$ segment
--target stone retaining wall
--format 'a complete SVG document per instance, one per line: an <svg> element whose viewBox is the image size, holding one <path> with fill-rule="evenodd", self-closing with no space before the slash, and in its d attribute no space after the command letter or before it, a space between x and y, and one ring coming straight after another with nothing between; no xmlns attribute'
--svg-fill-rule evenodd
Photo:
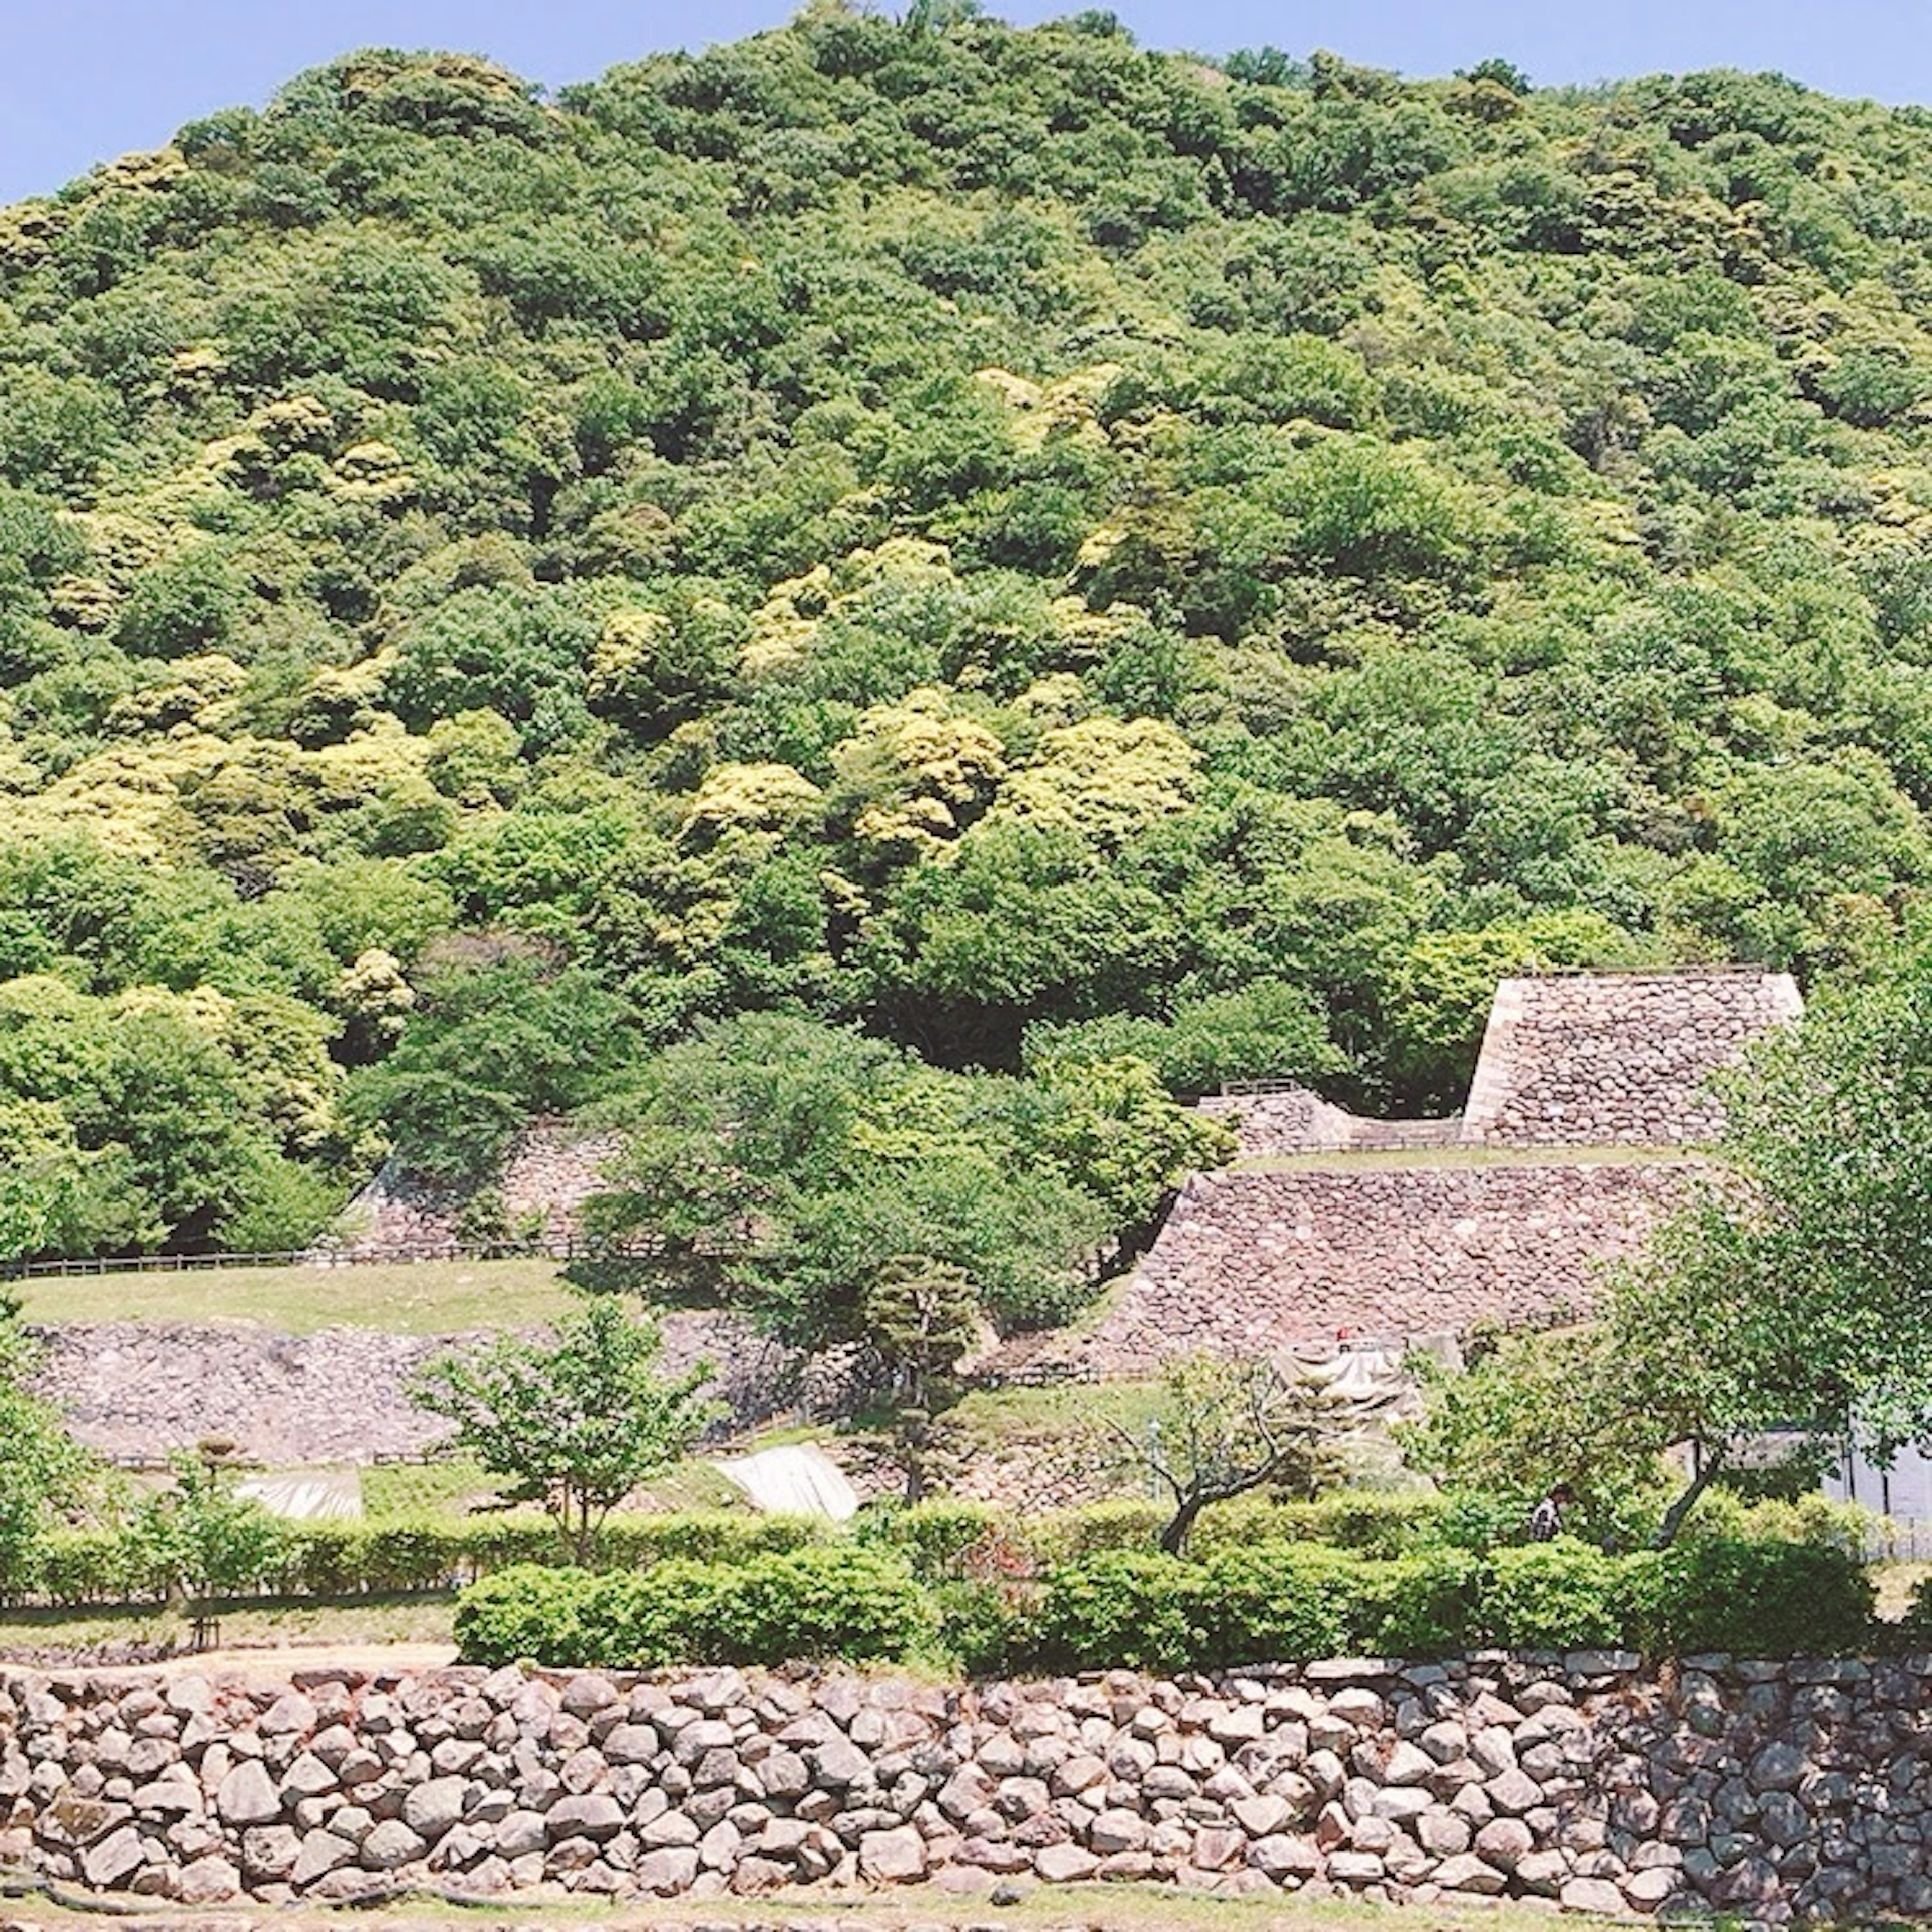
<svg viewBox="0 0 1932 1932"><path fill-rule="evenodd" d="M561 1246L577 1235L582 1203L604 1186L601 1170L621 1149L620 1137L613 1133L587 1134L563 1122L536 1122L518 1136L507 1156L498 1184L506 1226L535 1232L542 1244ZM317 1246L316 1255L388 1257L441 1253L463 1246L461 1223L466 1193L404 1180L387 1166L352 1202L340 1218L340 1232Z"/></svg>
<svg viewBox="0 0 1932 1932"><path fill-rule="evenodd" d="M344 1327L294 1337L243 1324L126 1323L56 1324L35 1330L47 1358L37 1386L58 1406L74 1434L91 1447L111 1455L154 1456L215 1436L233 1441L246 1458L272 1465L356 1462L424 1450L448 1432L448 1426L409 1402L408 1384L431 1356L486 1341L480 1334L422 1337ZM706 1358L718 1370L716 1390L740 1426L763 1422L799 1397L803 1361L729 1313L672 1310L659 1318L664 1366L674 1372Z"/></svg>
<svg viewBox="0 0 1932 1932"><path fill-rule="evenodd" d="M591 1894L710 1896L931 1882L965 1894L1043 1880L1144 1880L1228 1894L1363 1894L1396 1901L1516 1895L1609 1914L1717 1910L1760 1922L1826 1916L1850 1921L1932 1911L1932 1736L1926 1710L1932 1660L1769 1664L1698 1658L1654 1672L1618 1653L1409 1666L1366 1660L1170 1682L1128 1676L953 1688L890 1678L807 1682L722 1671L649 1679L460 1670L388 1676L318 1668L262 1688L221 1676L0 1677L0 1856L86 1886L206 1906L236 1897L342 1900L416 1882L484 1896L549 1887Z"/></svg>
<svg viewBox="0 0 1932 1932"><path fill-rule="evenodd" d="M1340 1336L1460 1334L1479 1318L1522 1324L1588 1307L1600 1268L1632 1251L1694 1171L1684 1162L1572 1162L1568 1164L1198 1174L1187 1182L1151 1250L1110 1310L1090 1329L1053 1338L1029 1358L1036 1373L1056 1364L1106 1374L1148 1373L1174 1354L1196 1348L1234 1355L1268 1354Z"/></svg>
<svg viewBox="0 0 1932 1932"><path fill-rule="evenodd" d="M1734 1061L1751 1040L1801 1014L1803 1002L1790 974L1732 969L1664 973L1555 975L1504 980L1495 998L1461 1132L1465 1142L1526 1146L1624 1144L1663 1146L1708 1142L1721 1126L1721 1110L1708 1086L1711 1075Z"/></svg>

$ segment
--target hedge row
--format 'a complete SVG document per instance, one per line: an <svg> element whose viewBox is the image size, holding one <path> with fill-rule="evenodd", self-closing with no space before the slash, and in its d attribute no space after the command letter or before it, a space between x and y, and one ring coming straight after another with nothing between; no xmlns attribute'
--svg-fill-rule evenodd
<svg viewBox="0 0 1932 1932"><path fill-rule="evenodd" d="M562 1560L556 1528L543 1518L508 1516L370 1522L286 1523L268 1540L266 1565L251 1575L226 1575L210 1580L213 1593L230 1597L259 1595L333 1597L435 1592L463 1586L514 1565L550 1565ZM597 1538L592 1559L598 1567L632 1570L676 1559L737 1564L823 1539L824 1527L807 1519L716 1513L612 1518ZM167 1594L168 1579L149 1573L146 1547L129 1534L98 1529L61 1532L46 1538L7 1600L14 1602L74 1606L159 1600Z"/></svg>
<svg viewBox="0 0 1932 1932"><path fill-rule="evenodd" d="M670 1559L647 1571L626 1573L520 1566L485 1580L465 1593L455 1613L456 1635L464 1660L494 1666L524 1660L560 1667L656 1668L679 1663L759 1664L838 1659L860 1661L901 1658L930 1647L938 1630L934 1604L902 1558L882 1550L820 1545L730 1564Z"/></svg>
<svg viewBox="0 0 1932 1932"><path fill-rule="evenodd" d="M1764 1657L1855 1652L1879 1647L1871 1588L1856 1559L1843 1551L1787 1541L1713 1541L1666 1552L1616 1556L1564 1540L1479 1556L1448 1548L1382 1558L1306 1542L1258 1544L1190 1561L1138 1550L1107 1550L1057 1568L1038 1585L969 1581L922 1584L902 1550L819 1546L732 1565L671 1561L636 1574L519 1567L482 1582L459 1604L456 1630L466 1658L492 1665L525 1659L554 1666L653 1668L676 1663L778 1664L832 1658L860 1661L926 1653L981 1673L1126 1667L1165 1672L1364 1653L1432 1658L1484 1647L1562 1650L1618 1647L1676 1655L1716 1650Z"/></svg>
<svg viewBox="0 0 1932 1932"><path fill-rule="evenodd" d="M209 1579L211 1594L334 1597L432 1592L466 1586L516 1564L558 1565L564 1560L554 1528L543 1518L526 1514L284 1525L246 1546L262 1552L257 1569ZM941 1502L912 1509L868 1510L855 1527L861 1544L902 1556L917 1580L932 1586L976 1580L1031 1580L1108 1552L1153 1554L1166 1513L1151 1502L1116 1502L1016 1519L979 1504ZM1458 1556L1486 1552L1521 1528L1518 1511L1492 1522L1456 1498L1343 1491L1311 1503L1247 1500L1208 1512L1196 1529L1193 1551L1200 1559L1248 1552L1260 1544L1302 1544L1376 1560L1424 1559L1454 1573ZM590 1568L628 1571L675 1559L733 1564L842 1539L830 1526L810 1520L695 1511L683 1514L613 1518L597 1540ZM49 1537L22 1575L0 1580L0 1601L64 1606L158 1600L167 1594L168 1579L152 1573L151 1547L128 1533L88 1529ZM1726 1504L1703 1513L1692 1540L1795 1540L1855 1551L1860 1538L1853 1514L1817 1498L1798 1504Z"/></svg>
<svg viewBox="0 0 1932 1932"><path fill-rule="evenodd" d="M1618 1556L1566 1540L1475 1554L1447 1549L1380 1560L1310 1544L1258 1544L1191 1562L1130 1552L1108 1552L1054 1574L1028 1626L1015 1633L1023 1660L1052 1670L1127 1666L1166 1670L1363 1654L1431 1658L1485 1647L1555 1650L1624 1648L1660 1655L1718 1651L1765 1657L1856 1652L1877 1647L1872 1588L1856 1558L1841 1550L1790 1541L1714 1541Z"/></svg>

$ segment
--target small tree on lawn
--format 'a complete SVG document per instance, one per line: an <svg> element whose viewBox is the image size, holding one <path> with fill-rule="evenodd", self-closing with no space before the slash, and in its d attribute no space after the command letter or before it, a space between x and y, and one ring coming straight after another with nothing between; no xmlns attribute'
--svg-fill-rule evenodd
<svg viewBox="0 0 1932 1932"><path fill-rule="evenodd" d="M232 1465L232 1444L211 1438L194 1452L179 1452L170 1457L174 1486L148 1498L136 1513L132 1528L142 1571L172 1600L184 1599L198 1607L213 1597L239 1595L257 1587L272 1574L286 1548L286 1536L283 1525L258 1502L237 1493L238 1472Z"/></svg>
<svg viewBox="0 0 1932 1932"><path fill-rule="evenodd" d="M1180 1555L1204 1509L1270 1484L1286 1483L1312 1493L1321 1480L1324 1460L1312 1409L1304 1394L1288 1387L1270 1364L1259 1360L1226 1360L1199 1354L1172 1362L1162 1373L1161 1402L1148 1441L1140 1443L1118 1423L1108 1425L1170 1496L1174 1512L1160 1536L1162 1551Z"/></svg>
<svg viewBox="0 0 1932 1932"><path fill-rule="evenodd" d="M411 1394L417 1405L455 1424L457 1446L474 1456L499 1483L508 1502L540 1503L556 1522L574 1562L587 1562L597 1533L613 1509L638 1484L670 1468L686 1454L719 1411L700 1394L713 1378L711 1364L700 1362L680 1378L664 1378L656 1371L660 1344L657 1326L615 1295L596 1295L562 1318L549 1345L506 1335L477 1355L446 1354L428 1364Z"/></svg>

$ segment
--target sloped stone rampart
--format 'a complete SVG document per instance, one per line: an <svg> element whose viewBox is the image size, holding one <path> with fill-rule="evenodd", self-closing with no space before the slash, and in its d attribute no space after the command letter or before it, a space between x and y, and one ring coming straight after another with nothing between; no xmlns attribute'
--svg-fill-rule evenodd
<svg viewBox="0 0 1932 1932"><path fill-rule="evenodd" d="M583 1202L604 1187L601 1170L620 1150L621 1142L614 1133L586 1134L560 1122L535 1124L518 1137L506 1160L499 1186L506 1225L522 1231L530 1223L541 1243L556 1247L577 1235ZM460 1221L466 1196L458 1192L406 1180L388 1166L354 1198L340 1218L340 1234L317 1248L317 1256L407 1257L451 1252L464 1245Z"/></svg>
<svg viewBox="0 0 1932 1932"><path fill-rule="evenodd" d="M448 1425L415 1408L406 1393L416 1370L438 1352L482 1344L482 1335L422 1337L343 1327L293 1337L242 1324L166 1324L131 1322L55 1325L36 1331L47 1355L38 1385L59 1406L77 1438L108 1455L152 1456L214 1436L232 1439L244 1456L271 1465L367 1461L425 1450L448 1432ZM764 1421L798 1388L801 1360L727 1313L674 1310L660 1318L665 1367L674 1372L707 1358L718 1368L718 1391L741 1425Z"/></svg>
<svg viewBox="0 0 1932 1932"><path fill-rule="evenodd" d="M433 1886L479 1898L544 1893L663 1897L880 1890L926 1881L969 1894L1016 1876L1061 1882L1132 1879L1231 1895L1364 1896L1400 1902L1514 1897L1619 1917L1717 1912L1761 1924L1823 1918L1850 1923L1932 1912L1932 1659L1751 1664L1713 1656L1654 1670L1619 1652L1418 1664L1360 1660L1167 1682L1122 1672L1060 1682L948 1686L890 1677L808 1682L720 1671L644 1678L455 1669L411 1675L317 1668L264 1683L186 1676L0 1676L0 1858L91 1888L205 1907L230 1899L346 1900Z"/></svg>
<svg viewBox="0 0 1932 1932"><path fill-rule="evenodd" d="M1631 1252L1687 1183L1688 1162L1574 1162L1480 1168L1400 1168L1196 1174L1186 1184L1154 1247L1102 1319L1088 1332L1057 1340L1033 1358L1042 1372L1054 1363L1102 1375L1147 1373L1174 1354L1198 1349L1233 1355L1265 1355L1346 1334L1405 1336L1463 1331L1480 1318L1522 1324L1588 1308L1600 1268Z"/></svg>
<svg viewBox="0 0 1932 1932"><path fill-rule="evenodd" d="M1734 1063L1749 1041L1802 1012L1802 1000L1790 975L1745 969L1690 969L1661 973L1558 974L1504 980L1498 986L1464 1115L1446 1119L1377 1120L1354 1114L1303 1088L1289 1088L1204 1098L1201 1110L1235 1123L1243 1159L1309 1153L1420 1148L1461 1144L1540 1147L1630 1144L1667 1148L1708 1143L1721 1126L1721 1108L1708 1085L1712 1074Z"/></svg>
<svg viewBox="0 0 1932 1932"><path fill-rule="evenodd" d="M1709 1141L1721 1126L1721 1106L1708 1085L1712 1074L1733 1063L1750 1040L1802 1012L1802 1000L1790 975L1742 970L1651 974L1559 974L1505 980L1497 990L1461 1131L1465 1142L1520 1146L1695 1144Z"/></svg>

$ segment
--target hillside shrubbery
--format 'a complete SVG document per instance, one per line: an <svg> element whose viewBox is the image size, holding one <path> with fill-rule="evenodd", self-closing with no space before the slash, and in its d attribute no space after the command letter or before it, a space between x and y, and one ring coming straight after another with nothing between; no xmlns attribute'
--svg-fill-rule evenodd
<svg viewBox="0 0 1932 1932"><path fill-rule="evenodd" d="M358 53L0 218L0 1256L288 1245L307 1238L388 1146L418 1172L469 1184L526 1113L617 1102L638 1138L634 1224L694 1246L762 1216L811 1297L847 1304L915 1218L957 1230L952 1253L1005 1322L1064 1312L1093 1250L1142 1227L1189 1146L1157 1097L1245 1075L1312 1078L1356 1103L1417 1108L1460 1095L1496 975L1519 965L1742 958L1854 974L1889 947L1932 868L1932 135L1922 117L1723 72L1558 92L1496 78L1408 83L1333 59L1151 55L1100 14L1022 32L960 9L895 20L824 6L752 40L622 68L552 99L476 60ZM850 1061L848 1118L832 1139L720 1148L702 1212L650 1190L712 1127L675 1054L732 1058L746 1017L782 1009L814 1066Z"/></svg>

